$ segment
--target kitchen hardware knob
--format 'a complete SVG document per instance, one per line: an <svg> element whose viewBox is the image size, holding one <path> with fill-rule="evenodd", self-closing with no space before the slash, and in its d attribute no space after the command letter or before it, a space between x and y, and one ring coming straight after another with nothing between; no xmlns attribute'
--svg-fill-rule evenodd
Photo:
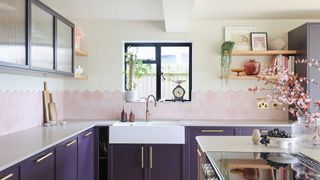
<svg viewBox="0 0 320 180"><path fill-rule="evenodd" d="M0 180L7 180L12 177L13 177L14 174L12 173L9 174L1 178Z"/></svg>
<svg viewBox="0 0 320 180"><path fill-rule="evenodd" d="M225 131L221 129L216 129L218 130L201 130L201 133L222 133Z"/></svg>
<svg viewBox="0 0 320 180"><path fill-rule="evenodd" d="M83 136L87 137L91 135L92 133L93 132L89 132L87 133Z"/></svg>
<svg viewBox="0 0 320 180"><path fill-rule="evenodd" d="M149 148L150 153L149 151L150 158L149 156L150 160L150 169L154 168L153 167L153 150L151 145Z"/></svg>
<svg viewBox="0 0 320 180"><path fill-rule="evenodd" d="M73 140L75 141L72 141L66 144L66 147L68 147L77 142L77 140Z"/></svg>
<svg viewBox="0 0 320 180"><path fill-rule="evenodd" d="M198 156L201 157L202 155L201 151L198 149L197 150Z"/></svg>
<svg viewBox="0 0 320 180"><path fill-rule="evenodd" d="M145 147L141 146L141 168L144 169L144 148Z"/></svg>
<svg viewBox="0 0 320 180"><path fill-rule="evenodd" d="M36 160L37 163L39 163L52 155L54 154L51 152L47 154Z"/></svg>

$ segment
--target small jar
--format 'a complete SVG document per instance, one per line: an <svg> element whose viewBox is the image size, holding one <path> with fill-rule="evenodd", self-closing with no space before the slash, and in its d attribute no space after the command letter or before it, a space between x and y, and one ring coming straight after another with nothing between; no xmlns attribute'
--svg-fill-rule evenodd
<svg viewBox="0 0 320 180"><path fill-rule="evenodd" d="M258 75L260 72L261 63L259 62L257 62L253 59L250 60L246 62L245 61L244 67L246 75Z"/></svg>

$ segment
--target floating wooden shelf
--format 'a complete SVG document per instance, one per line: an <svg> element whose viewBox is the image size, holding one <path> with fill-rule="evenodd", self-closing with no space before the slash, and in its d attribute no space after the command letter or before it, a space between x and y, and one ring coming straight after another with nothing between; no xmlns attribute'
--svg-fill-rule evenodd
<svg viewBox="0 0 320 180"><path fill-rule="evenodd" d="M253 75L254 76L242 75L238 76L234 75L229 76L229 79L232 80L258 80L258 78L257 77ZM276 80L280 77L276 76L272 76L260 75L258 76L263 77L269 80Z"/></svg>
<svg viewBox="0 0 320 180"><path fill-rule="evenodd" d="M232 54L234 56L267 56L284 55L296 55L297 53L297 51L295 50L271 50L267 51L233 51Z"/></svg>
<svg viewBox="0 0 320 180"><path fill-rule="evenodd" d="M75 52L76 50L76 56L88 56L88 53L80 49L76 49Z"/></svg>
<svg viewBox="0 0 320 180"><path fill-rule="evenodd" d="M86 75L79 74L75 74L74 78L80 80L88 80L88 76Z"/></svg>

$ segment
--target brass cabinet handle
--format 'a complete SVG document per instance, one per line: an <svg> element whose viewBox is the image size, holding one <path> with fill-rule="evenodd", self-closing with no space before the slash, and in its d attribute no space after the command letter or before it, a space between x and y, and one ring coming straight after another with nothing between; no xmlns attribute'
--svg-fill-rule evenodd
<svg viewBox="0 0 320 180"><path fill-rule="evenodd" d="M13 173L11 173L7 175L0 179L1 180L6 180L12 177L13 177Z"/></svg>
<svg viewBox="0 0 320 180"><path fill-rule="evenodd" d="M268 130L261 130L261 133L268 133Z"/></svg>
<svg viewBox="0 0 320 180"><path fill-rule="evenodd" d="M201 157L202 155L201 151L198 149L197 150L198 156Z"/></svg>
<svg viewBox="0 0 320 180"><path fill-rule="evenodd" d="M38 163L39 163L52 155L54 154L51 152L47 154L40 158L35 161Z"/></svg>
<svg viewBox="0 0 320 180"><path fill-rule="evenodd" d="M150 152L149 156L150 154L150 169L154 168L153 167L153 150L151 145L149 150Z"/></svg>
<svg viewBox="0 0 320 180"><path fill-rule="evenodd" d="M72 141L66 144L66 147L68 147L77 142L77 140L73 140L75 141Z"/></svg>
<svg viewBox="0 0 320 180"><path fill-rule="evenodd" d="M87 137L93 133L91 132L89 132L84 135L86 137Z"/></svg>
<svg viewBox="0 0 320 180"><path fill-rule="evenodd" d="M222 133L225 131L221 129L216 129L218 130L201 130L201 133Z"/></svg>
<svg viewBox="0 0 320 180"><path fill-rule="evenodd" d="M144 166L144 148L145 147L141 146L141 167L143 170Z"/></svg>

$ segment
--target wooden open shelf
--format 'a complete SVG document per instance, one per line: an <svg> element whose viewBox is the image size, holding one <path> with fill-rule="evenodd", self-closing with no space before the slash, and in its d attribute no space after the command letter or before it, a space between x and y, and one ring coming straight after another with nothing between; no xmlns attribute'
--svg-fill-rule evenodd
<svg viewBox="0 0 320 180"><path fill-rule="evenodd" d="M88 76L86 75L79 74L75 74L74 78L80 80L88 80Z"/></svg>
<svg viewBox="0 0 320 180"><path fill-rule="evenodd" d="M232 54L234 56L267 56L284 55L296 55L297 53L297 51L295 50L271 50L267 51L233 51Z"/></svg>
<svg viewBox="0 0 320 180"><path fill-rule="evenodd" d="M88 56L88 53L80 49L76 49L75 52L76 52L76 56Z"/></svg>
<svg viewBox="0 0 320 180"><path fill-rule="evenodd" d="M257 77L253 75L254 76L242 75L238 76L234 75L230 75L229 78L231 80L258 80L258 78ZM263 77L269 80L276 80L280 77L276 76L272 76L260 75L258 76Z"/></svg>

